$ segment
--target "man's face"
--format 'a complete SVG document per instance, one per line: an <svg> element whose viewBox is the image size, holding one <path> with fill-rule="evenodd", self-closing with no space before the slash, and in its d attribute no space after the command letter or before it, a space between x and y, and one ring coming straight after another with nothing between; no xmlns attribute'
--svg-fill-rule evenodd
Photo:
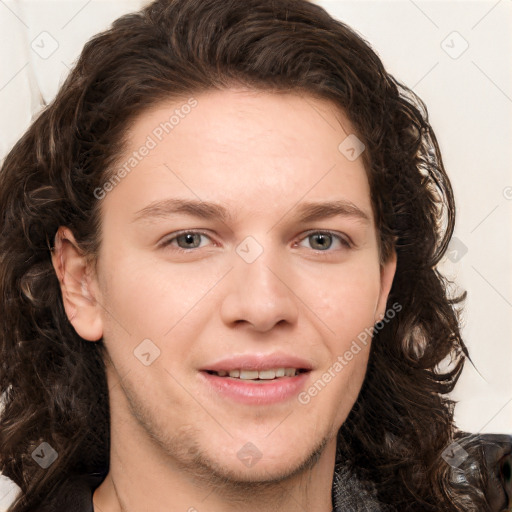
<svg viewBox="0 0 512 512"><path fill-rule="evenodd" d="M152 440L169 463L185 468L202 466L234 480L265 480L290 475L325 443L332 447L335 436L355 402L365 376L369 347L359 342L350 361L344 356L360 333L374 325L383 312L394 270L394 261L381 268L368 182L361 157L337 148L353 131L348 120L329 103L308 97L231 90L198 95L195 107L184 109L167 134L161 127L185 101L163 104L139 117L130 131L128 152L120 159L121 165L144 145L150 150L102 200L102 233L95 288L104 341L113 365L110 372L112 429ZM302 219L305 203L345 203L344 214ZM210 202L226 210L225 219L207 210L207 216L195 215L191 208L173 213L171 200L193 201L205 208ZM298 376L281 376L286 367L299 371Z"/></svg>

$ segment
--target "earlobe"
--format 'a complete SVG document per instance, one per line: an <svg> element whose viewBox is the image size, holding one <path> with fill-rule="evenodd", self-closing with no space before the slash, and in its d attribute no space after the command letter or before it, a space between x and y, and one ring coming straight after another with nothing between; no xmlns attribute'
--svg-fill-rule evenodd
<svg viewBox="0 0 512 512"><path fill-rule="evenodd" d="M59 281L61 290L63 303L68 319L80 337L90 341L98 341L103 335L103 326L100 307L92 290L93 286L93 281L90 268L85 257L80 250L71 231L65 227L60 227L55 237L54 247L52 253L52 263Z"/></svg>

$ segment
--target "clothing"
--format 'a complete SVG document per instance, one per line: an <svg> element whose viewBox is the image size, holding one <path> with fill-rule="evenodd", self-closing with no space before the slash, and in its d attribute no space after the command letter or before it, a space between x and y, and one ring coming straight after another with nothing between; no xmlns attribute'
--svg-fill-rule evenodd
<svg viewBox="0 0 512 512"><path fill-rule="evenodd" d="M343 466L337 464L334 474L332 492L333 507L333 512L380 512L384 510L379 503L374 493L363 489L358 480Z"/></svg>

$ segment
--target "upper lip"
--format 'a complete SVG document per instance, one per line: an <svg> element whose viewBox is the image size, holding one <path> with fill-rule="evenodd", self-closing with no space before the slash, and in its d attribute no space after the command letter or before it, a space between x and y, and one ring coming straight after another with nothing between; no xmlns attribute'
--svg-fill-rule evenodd
<svg viewBox="0 0 512 512"><path fill-rule="evenodd" d="M311 363L304 359L292 355L276 354L246 354L220 359L213 363L204 366L200 371L229 371L238 369L241 370L257 370L259 371L278 368L292 368L308 370L312 369Z"/></svg>

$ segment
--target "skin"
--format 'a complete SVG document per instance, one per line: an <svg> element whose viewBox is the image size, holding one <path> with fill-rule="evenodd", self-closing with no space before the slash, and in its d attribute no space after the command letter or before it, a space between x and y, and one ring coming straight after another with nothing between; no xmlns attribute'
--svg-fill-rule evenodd
<svg viewBox="0 0 512 512"><path fill-rule="evenodd" d="M350 162L337 147L353 130L349 121L332 103L306 96L231 89L197 95L198 105L102 200L102 241L95 268L79 250L69 228L59 229L52 261L60 280L66 313L79 335L92 342L103 339L108 351L107 366L111 413L111 470L94 494L95 511L197 511L201 512L260 511L332 510L331 495L337 433L356 400L366 372L369 343L306 405L295 397L273 405L241 404L211 391L199 378L198 369L230 355L283 353L301 356L313 366L304 389L315 383L349 347L360 333L383 317L396 266L395 254L381 266L367 178L361 157ZM233 217L225 222L215 218L203 219L181 213L134 220L138 212L152 203L170 198L197 199L222 204ZM369 216L368 223L353 216L336 216L300 223L296 210L303 202L348 200ZM130 129L125 161L181 103L167 101L138 117ZM135 348L147 338L161 351L158 357L147 367L134 355ZM250 235L264 252L249 264L235 250ZM248 441L256 446L262 458L249 468L236 455ZM173 240L167 247L160 244L178 231L190 229L205 231L196 243ZM333 230L340 236L319 240L317 231Z"/></svg>

